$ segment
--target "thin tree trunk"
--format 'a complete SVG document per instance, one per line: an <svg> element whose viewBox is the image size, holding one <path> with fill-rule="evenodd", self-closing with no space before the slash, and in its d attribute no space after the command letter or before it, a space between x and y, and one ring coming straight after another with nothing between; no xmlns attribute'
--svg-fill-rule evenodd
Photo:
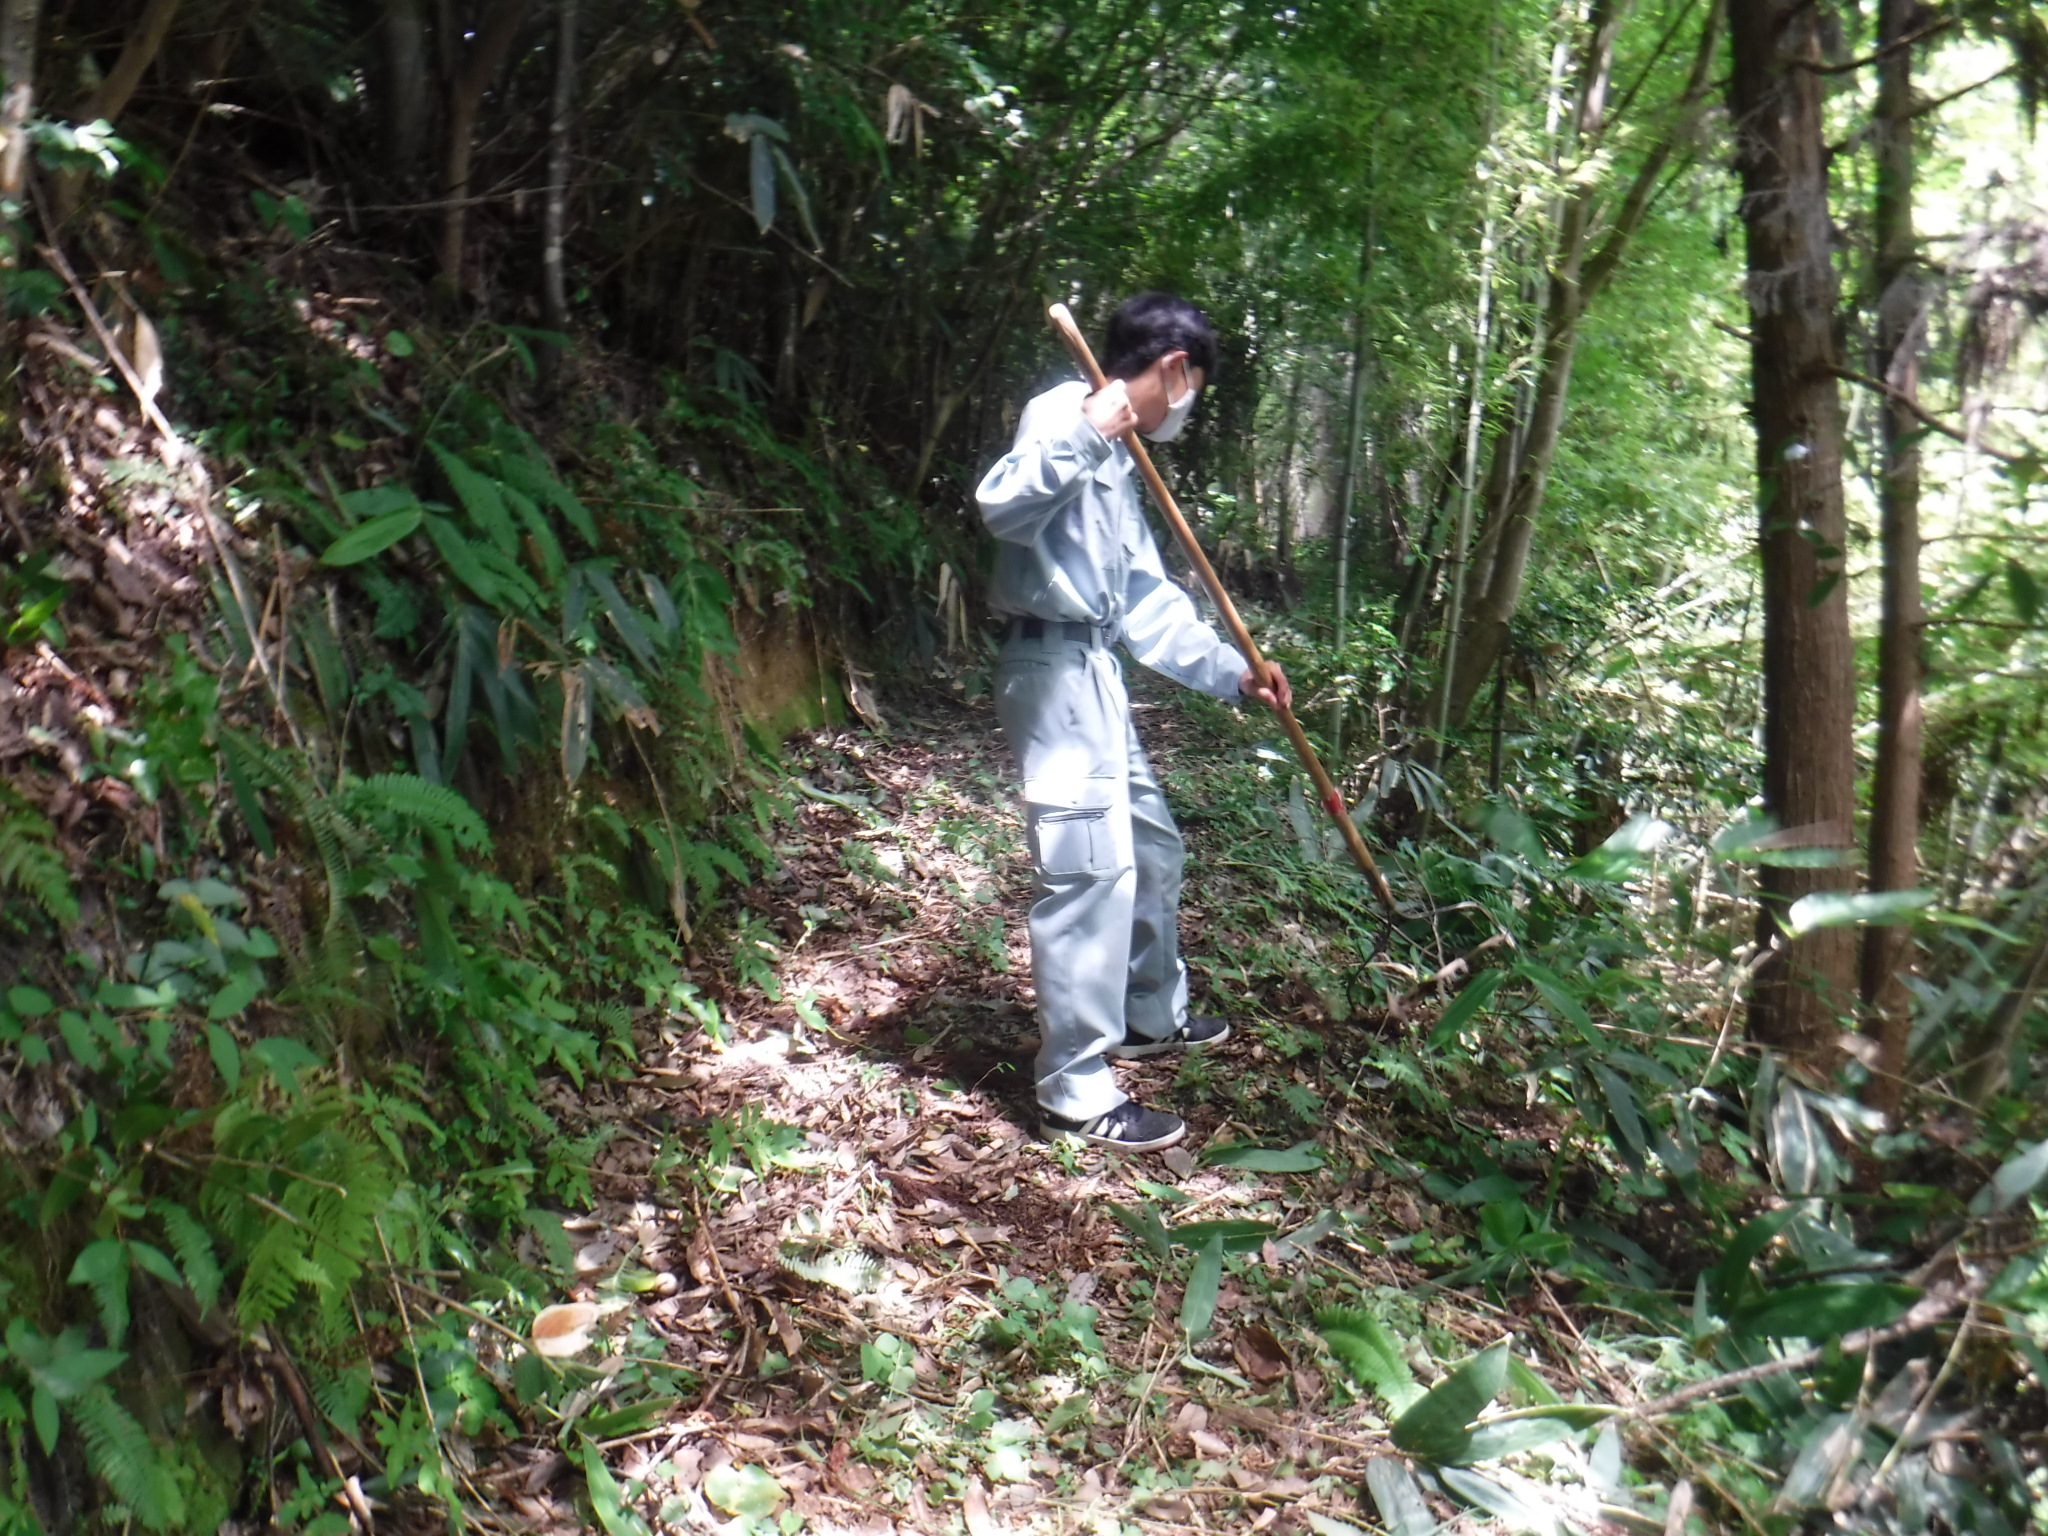
<svg viewBox="0 0 2048 1536"><path fill-rule="evenodd" d="M25 125L32 114L36 56L42 0L0 0L0 92L0 129L5 135L4 145L0 145L0 197L12 201L20 199L25 181L28 145Z"/></svg>
<svg viewBox="0 0 2048 1536"><path fill-rule="evenodd" d="M1674 106L1679 120L1642 162L1597 252L1587 259L1586 252L1597 189L1589 186L1565 202L1560 217L1527 432L1519 443L1497 437L1491 482L1508 485L1504 500L1489 509L1488 523L1473 562L1473 577L1484 580L1458 648L1457 666L1450 678L1446 730L1459 730L1502 650L1523 589L1534 530L1565 415L1580 317L1613 276L1643 218L1666 165L1690 130L1692 116L1709 88L1718 45L1720 10L1717 2L1705 17L1688 82ZM1577 115L1580 160L1593 155L1606 124L1604 110L1619 15L1602 0L1589 19Z"/></svg>
<svg viewBox="0 0 2048 1536"><path fill-rule="evenodd" d="M571 142L571 119L575 100L577 0L558 0L557 60L551 114L547 193L544 214L542 266L543 313L545 329L558 334L566 332L568 312L564 252ZM552 402L558 395L563 347L551 339L543 344L538 355L541 395Z"/></svg>
<svg viewBox="0 0 2048 1536"><path fill-rule="evenodd" d="M1477 487L1481 429L1484 413L1488 351L1490 342L1493 265L1493 218L1491 185L1489 181L1482 227L1479 287L1474 328L1474 361L1471 373L1464 445L1464 463L1458 515L1451 548L1452 583L1445 628L1444 650L1434 723L1438 738L1446 734L1449 725L1450 681L1455 675L1459 637L1462 632L1469 553L1473 528L1474 499Z"/></svg>
<svg viewBox="0 0 2048 1536"><path fill-rule="evenodd" d="M474 132L484 96L503 65L534 0L495 0L475 37L459 55L461 63L450 87L442 182L444 213L439 258L440 278L450 292L460 292L466 233L466 217L474 150Z"/></svg>
<svg viewBox="0 0 2048 1536"><path fill-rule="evenodd" d="M1873 213L1876 352L1872 372L1891 388L1880 403L1883 450L1879 493L1883 557L1878 669L1878 731L1870 826L1870 891L1905 890L1918 885L1922 720L1919 646L1921 635L1918 420L1915 411L1924 308L1916 268L1912 52L1901 40L1919 24L1917 0L1881 0L1879 20L1879 87L1872 129L1875 170ZM1902 1093L1912 1014L1912 994L1904 979L1915 965L1916 947L1907 927L1872 927L1864 933L1861 978L1867 1028L1876 1038L1879 1054L1863 1095L1868 1104L1896 1118Z"/></svg>
<svg viewBox="0 0 2048 1536"><path fill-rule="evenodd" d="M1279 475L1275 559L1284 595L1293 574L1295 534L1295 496L1293 474L1301 401L1306 371L1298 362L1290 389L1285 420L1283 449Z"/></svg>
<svg viewBox="0 0 2048 1536"><path fill-rule="evenodd" d="M383 115L387 167L399 185L410 185L426 145L429 90L425 20L420 0L388 0L382 16L385 98Z"/></svg>
<svg viewBox="0 0 2048 1536"><path fill-rule="evenodd" d="M1746 232L1763 597L1764 795L1765 812L1815 846L1849 849L1855 808L1853 729L1854 679L1842 554L1846 536L1841 477L1844 430L1834 337L1836 282L1831 256L1820 12L1803 0L1728 0L1734 62L1730 93ZM1813 1071L1829 1072L1837 1059L1837 1018L1853 1003L1856 963L1853 930L1827 926L1790 941L1773 937L1788 903L1811 892L1844 890L1854 879L1847 867L1789 868L1771 865L1760 871L1759 940L1776 948L1755 973L1748 1020L1751 1037Z"/></svg>
<svg viewBox="0 0 2048 1536"><path fill-rule="evenodd" d="M1363 435L1361 418L1366 368L1365 352L1368 334L1368 316L1362 285L1370 269L1375 227L1370 213L1360 264L1360 291L1354 321L1344 449L1335 509L1336 529L1334 629L1333 641L1339 667L1348 636L1349 582L1353 513ZM1341 697L1332 706L1331 722L1332 760L1341 763L1346 705Z"/></svg>
<svg viewBox="0 0 2048 1536"><path fill-rule="evenodd" d="M111 122L119 118L161 48L179 9L180 0L151 0L129 34L114 65L82 108L80 115L86 121L104 119Z"/></svg>

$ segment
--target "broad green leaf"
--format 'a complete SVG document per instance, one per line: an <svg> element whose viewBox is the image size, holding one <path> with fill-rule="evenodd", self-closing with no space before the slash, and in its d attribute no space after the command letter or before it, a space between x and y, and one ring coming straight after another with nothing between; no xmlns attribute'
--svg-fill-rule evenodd
<svg viewBox="0 0 2048 1536"><path fill-rule="evenodd" d="M1466 1361L1406 1411L1390 1427L1394 1445L1412 1455L1444 1465L1455 1465L1467 1460L1472 1437L1469 1427L1500 1392L1506 1381L1508 1349L1504 1340Z"/></svg>
<svg viewBox="0 0 2048 1536"><path fill-rule="evenodd" d="M585 1474L593 1512L607 1536L652 1536L651 1528L640 1515L625 1504L623 1491L605 1464L601 1449L588 1438L581 1438L580 1458ZM705 1491L711 1497L711 1478L706 1478Z"/></svg>
<svg viewBox="0 0 2048 1536"><path fill-rule="evenodd" d="M416 531L421 526L426 514L416 503L360 524L335 540L322 555L322 562L328 566L343 567L358 564L384 551Z"/></svg>
<svg viewBox="0 0 2048 1536"><path fill-rule="evenodd" d="M1225 1240L1220 1232L1211 1236L1193 1262L1183 1296L1179 1319L1184 1335L1191 1341L1199 1341L1208 1335L1219 1293Z"/></svg>
<svg viewBox="0 0 2048 1536"><path fill-rule="evenodd" d="M1366 1465L1367 1485L1384 1523L1393 1536L1429 1536L1438 1528L1413 1473L1397 1459L1389 1456L1375 1456Z"/></svg>
<svg viewBox="0 0 2048 1536"><path fill-rule="evenodd" d="M1600 1038L1585 1007L1562 977L1536 961L1522 960L1515 969L1533 984L1555 1014L1572 1025L1588 1043L1598 1043Z"/></svg>
<svg viewBox="0 0 2048 1536"><path fill-rule="evenodd" d="M1643 1169L1647 1148L1646 1133L1633 1090L1627 1081L1605 1064L1596 1061L1591 1064L1591 1071L1600 1084L1620 1142L1620 1149L1630 1166L1638 1170Z"/></svg>
<svg viewBox="0 0 2048 1536"><path fill-rule="evenodd" d="M1212 1238L1221 1237L1226 1253L1241 1253L1258 1251L1267 1239L1277 1235L1279 1229L1272 1224L1246 1219L1224 1219L1191 1223L1170 1228L1168 1233L1175 1244L1195 1248L1203 1248Z"/></svg>
<svg viewBox="0 0 2048 1536"><path fill-rule="evenodd" d="M238 1089L241 1077L242 1060L241 1049L231 1033L218 1023L209 1023L205 1028L209 1057L219 1073L228 1092L232 1094Z"/></svg>
<svg viewBox="0 0 2048 1536"><path fill-rule="evenodd" d="M2048 1177L2048 1137L2010 1158L1997 1170L1992 1179L1972 1200L1970 1210L1973 1215L1992 1215L2004 1211L2021 1199L2031 1195Z"/></svg>
<svg viewBox="0 0 2048 1536"><path fill-rule="evenodd" d="M1870 892L1814 892L1793 901L1782 922L1789 937L1796 938L1818 929L1859 924L1893 926L1908 922L1934 901L1936 893L1930 890Z"/></svg>
<svg viewBox="0 0 2048 1536"><path fill-rule="evenodd" d="M1473 1017L1490 1002L1509 974L1503 970L1494 969L1482 972L1470 980L1450 1003L1431 1032L1428 1043L1431 1050L1441 1050L1450 1043Z"/></svg>
<svg viewBox="0 0 2048 1536"><path fill-rule="evenodd" d="M1131 1206L1110 1205L1111 1214L1157 1258L1166 1258L1170 1252L1172 1241L1156 1206L1149 1202L1139 1202Z"/></svg>
<svg viewBox="0 0 2048 1536"><path fill-rule="evenodd" d="M15 986L8 989L6 996L8 1004L18 1016L24 1019L33 1019L44 1016L55 1010L56 1002L47 992L32 986Z"/></svg>
<svg viewBox="0 0 2048 1536"><path fill-rule="evenodd" d="M264 984L264 978L260 969L253 965L248 965L233 974L215 994L209 1006L208 1018L216 1022L238 1016L261 991Z"/></svg>
<svg viewBox="0 0 2048 1536"><path fill-rule="evenodd" d="M1516 855L1531 865L1541 866L1548 861L1548 854L1533 824L1522 814L1503 802L1495 802L1480 817L1481 828L1490 839L1503 849Z"/></svg>
<svg viewBox="0 0 2048 1536"><path fill-rule="evenodd" d="M1439 1468L1438 1476L1446 1488L1459 1499L1494 1516L1510 1530L1536 1533L1540 1536L1555 1536L1558 1526L1554 1515L1516 1490L1492 1477L1457 1466Z"/></svg>
<svg viewBox="0 0 2048 1536"><path fill-rule="evenodd" d="M1201 1160L1212 1165L1269 1173L1294 1173L1315 1171L1324 1166L1324 1159L1313 1142L1302 1142L1286 1149L1268 1149L1245 1143L1226 1144L1205 1150Z"/></svg>
<svg viewBox="0 0 2048 1536"><path fill-rule="evenodd" d="M787 1495L781 1484L760 1467L727 1463L706 1476L702 1490L709 1501L731 1514L759 1519L771 1514Z"/></svg>
<svg viewBox="0 0 2048 1536"><path fill-rule="evenodd" d="M1767 1293L1754 1304L1739 1310L1731 1320L1731 1329L1737 1334L1768 1338L1799 1337L1822 1341L1864 1328L1881 1327L1902 1315L1922 1294L1917 1288L1897 1282L1868 1281L1856 1283L1809 1282Z"/></svg>
<svg viewBox="0 0 2048 1536"><path fill-rule="evenodd" d="M1546 1414L1532 1417L1483 1422L1473 1429L1464 1457L1473 1462L1490 1461L1567 1438L1574 1432L1574 1426L1561 1416Z"/></svg>
<svg viewBox="0 0 2048 1536"><path fill-rule="evenodd" d="M1790 1195L1812 1195L1831 1185L1834 1160L1820 1116L1815 1112L1807 1091L1788 1081L1783 1084L1769 1111L1770 1149L1783 1189Z"/></svg>
<svg viewBox="0 0 2048 1536"><path fill-rule="evenodd" d="M1639 814L1630 819L1598 847L1569 865L1563 872L1566 877L1583 881L1612 882L1624 879L1650 858L1657 848L1676 831L1671 824L1653 815Z"/></svg>

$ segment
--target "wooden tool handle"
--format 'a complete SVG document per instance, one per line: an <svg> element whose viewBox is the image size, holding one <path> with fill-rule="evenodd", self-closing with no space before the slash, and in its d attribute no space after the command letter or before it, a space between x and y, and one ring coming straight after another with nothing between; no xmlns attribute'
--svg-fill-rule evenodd
<svg viewBox="0 0 2048 1536"><path fill-rule="evenodd" d="M1122 435L1156 503L1211 596L1231 638L1253 674L1272 686L1273 675L1135 430ZM1353 858L1389 915L1397 914L1393 896L1335 786L1290 708L1281 706L1276 711L1300 761L1310 776L1321 804L1336 823ZM1066 305L1057 302L1049 307L1049 316L1094 390L1099 391L1109 383Z"/></svg>

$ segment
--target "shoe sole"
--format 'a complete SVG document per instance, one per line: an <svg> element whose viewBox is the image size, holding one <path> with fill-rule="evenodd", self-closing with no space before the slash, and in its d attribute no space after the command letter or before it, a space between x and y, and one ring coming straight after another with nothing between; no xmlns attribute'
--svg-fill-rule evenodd
<svg viewBox="0 0 2048 1536"><path fill-rule="evenodd" d="M1232 1031L1227 1024L1222 1032L1197 1042L1187 1042L1171 1039L1149 1042L1137 1045L1121 1045L1109 1048L1106 1054L1112 1060L1137 1060L1178 1051L1204 1051L1221 1044L1230 1038Z"/></svg>
<svg viewBox="0 0 2048 1536"><path fill-rule="evenodd" d="M1167 1135L1143 1141L1129 1141L1107 1136L1096 1136L1041 1125L1041 1133L1048 1142L1063 1141L1107 1149L1134 1153L1163 1150L1178 1144L1186 1138L1187 1127L1184 1122Z"/></svg>

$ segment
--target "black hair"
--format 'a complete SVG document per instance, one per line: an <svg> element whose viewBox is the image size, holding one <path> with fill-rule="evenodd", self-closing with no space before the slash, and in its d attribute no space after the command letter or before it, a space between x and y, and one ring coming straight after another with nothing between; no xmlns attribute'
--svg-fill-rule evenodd
<svg viewBox="0 0 2048 1536"><path fill-rule="evenodd" d="M1213 380L1217 370L1217 343L1214 329L1207 317L1192 303L1176 295L1159 291L1145 291L1126 300L1109 320L1105 340L1105 372L1110 378L1130 379L1171 351L1184 350L1190 367L1202 369L1206 380Z"/></svg>

